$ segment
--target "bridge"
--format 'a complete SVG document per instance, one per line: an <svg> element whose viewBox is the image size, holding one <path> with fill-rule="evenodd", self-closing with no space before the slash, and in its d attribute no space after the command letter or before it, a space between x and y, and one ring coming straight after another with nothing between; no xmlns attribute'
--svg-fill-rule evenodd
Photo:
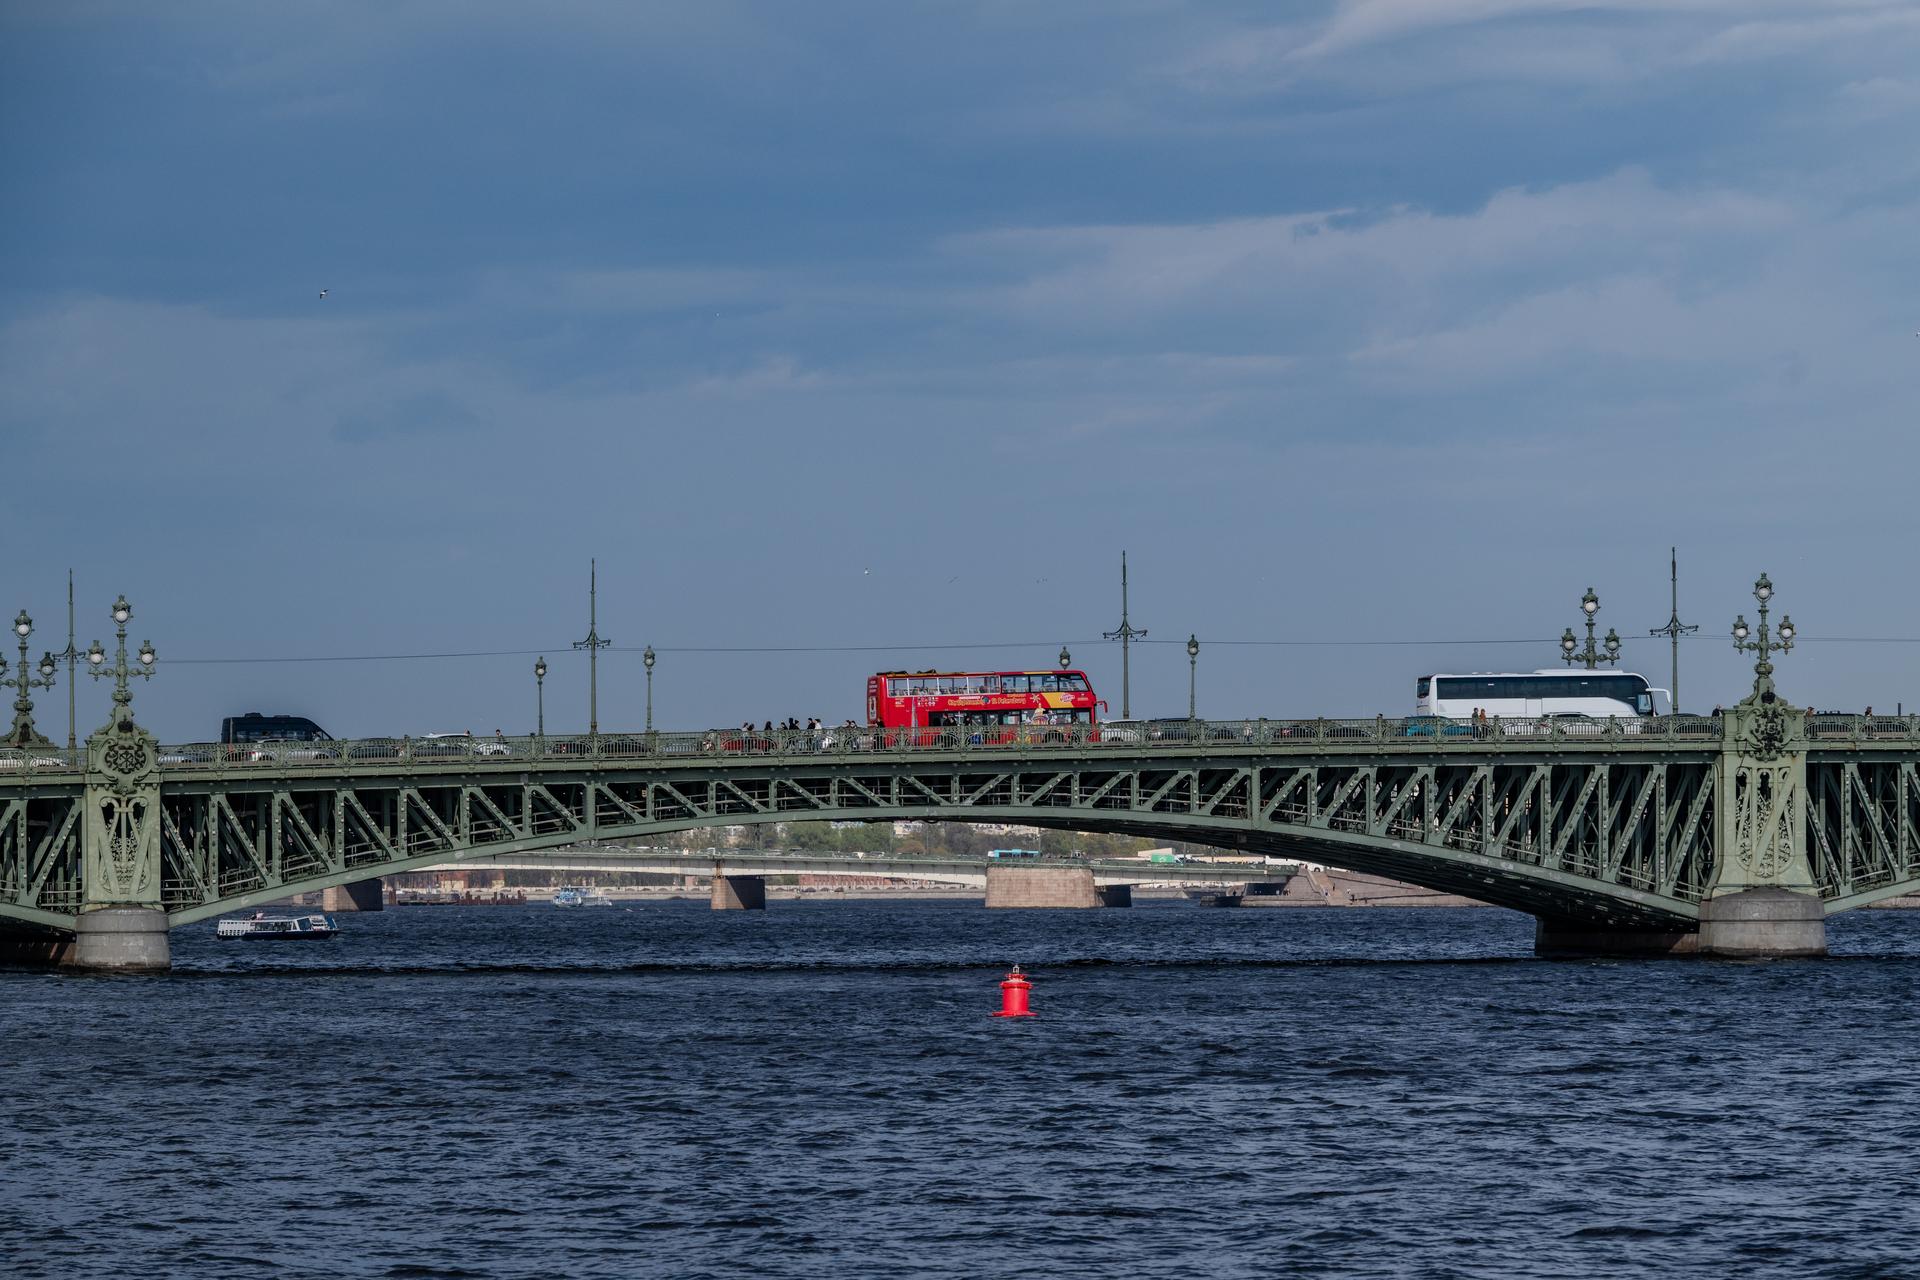
<svg viewBox="0 0 1920 1280"><path fill-rule="evenodd" d="M717 827L811 820L992 822L1183 841L1274 859L1301 858L1383 875L1534 914L1539 951L1824 954L1826 916L1920 888L1920 717L1813 716L1776 696L1764 647L1751 696L1722 715L1450 722L1432 718L1190 721L1152 726L601 733L466 740L377 739L264 747L164 746L135 723L125 683L124 638L113 720L73 751L31 745L0 750L0 920L74 939L68 959L83 966L164 967L167 929L288 895L453 861ZM1167 879L1167 867L1138 867L1137 880Z"/></svg>

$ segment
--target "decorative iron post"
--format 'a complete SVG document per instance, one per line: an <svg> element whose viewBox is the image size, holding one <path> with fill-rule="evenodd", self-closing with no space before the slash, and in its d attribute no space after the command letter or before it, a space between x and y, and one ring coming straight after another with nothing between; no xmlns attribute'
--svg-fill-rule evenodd
<svg viewBox="0 0 1920 1280"><path fill-rule="evenodd" d="M1670 548L1670 581L1672 608L1669 622L1663 627L1650 630L1650 636L1670 638L1672 648L1670 686L1671 709L1674 714L1679 714L1678 689L1678 642L1681 636L1696 633L1699 629L1698 624L1683 624L1678 617L1677 606L1677 548Z"/></svg>
<svg viewBox="0 0 1920 1280"><path fill-rule="evenodd" d="M67 683L69 708L67 746L70 752L77 749L76 726L76 704L75 699L77 686L76 673L77 663L82 656L75 643L75 621L73 576L71 568L68 575L68 600L69 630L67 646L63 652L52 656L57 660L64 660L67 667Z"/></svg>
<svg viewBox="0 0 1920 1280"><path fill-rule="evenodd" d="M1132 639L1147 636L1147 630L1131 628L1128 616L1128 579L1126 553L1123 549L1122 558L1122 622L1117 630L1103 633L1103 638L1110 640L1118 639L1122 643L1123 659L1123 696L1122 719L1130 719L1130 643Z"/></svg>
<svg viewBox="0 0 1920 1280"><path fill-rule="evenodd" d="M1564 661L1569 665L1580 660L1588 670L1595 670L1602 661L1610 664L1618 662L1621 640L1611 627L1601 647L1596 647L1594 632L1596 623L1595 618L1600 606L1598 597L1590 586L1582 597L1581 604L1587 633L1584 650L1578 648L1574 633L1571 628L1565 630L1560 642Z"/></svg>
<svg viewBox="0 0 1920 1280"><path fill-rule="evenodd" d="M1713 876L1700 905L1702 952L1733 955L1825 955L1824 906L1810 865L1806 839L1806 716L1780 698L1774 688L1772 655L1791 651L1796 630L1784 615L1776 633L1767 622L1774 587L1764 573L1753 585L1761 622L1751 631L1742 614L1731 628L1736 651L1756 655L1753 692L1723 715L1722 747L1716 770L1714 810L1715 850Z"/></svg>
<svg viewBox="0 0 1920 1280"><path fill-rule="evenodd" d="M1190 661L1189 706L1189 720L1196 720L1196 710L1195 687L1197 667L1197 656L1200 647L1195 634L1191 633L1186 648Z"/></svg>
<svg viewBox="0 0 1920 1280"><path fill-rule="evenodd" d="M72 961L78 967L129 970L166 969L170 963L166 913L163 907L157 740L133 722L130 678L151 678L157 654L150 643L141 644L134 666L128 663L126 640L131 608L122 595L111 609L117 636L116 663L108 668L104 648L96 641L86 653L92 678L114 678L113 709L109 722L88 738L85 813L82 840L82 900Z"/></svg>
<svg viewBox="0 0 1920 1280"><path fill-rule="evenodd" d="M652 681L653 671L656 661L656 655L649 644L643 652L643 661L646 677L645 724L647 734L653 732L652 718Z"/></svg>
<svg viewBox="0 0 1920 1280"><path fill-rule="evenodd" d="M610 646L613 641L599 637L597 630L597 559L590 563L590 628L586 639L572 644L575 650L585 649L589 652L590 666L590 748L597 751L597 654L599 650Z"/></svg>
<svg viewBox="0 0 1920 1280"><path fill-rule="evenodd" d="M536 737L543 745L544 741L544 704L543 685L548 669L544 656L539 656L535 663L537 719Z"/></svg>
<svg viewBox="0 0 1920 1280"><path fill-rule="evenodd" d="M1071 663L1071 655L1066 645L1064 643L1057 659L1059 666L1064 670L1070 667Z"/></svg>
<svg viewBox="0 0 1920 1280"><path fill-rule="evenodd" d="M54 687L55 661L50 653L45 653L38 666L39 678L34 678L28 657L28 639L33 629L32 618L22 609L15 619L14 628L19 640L18 676L5 677L3 673L6 664L0 662L0 687L13 687L18 692L13 705L14 721L5 741L7 745L22 748L33 745L52 746L51 742L35 730L32 715L33 704L29 695L33 688L50 689Z"/></svg>

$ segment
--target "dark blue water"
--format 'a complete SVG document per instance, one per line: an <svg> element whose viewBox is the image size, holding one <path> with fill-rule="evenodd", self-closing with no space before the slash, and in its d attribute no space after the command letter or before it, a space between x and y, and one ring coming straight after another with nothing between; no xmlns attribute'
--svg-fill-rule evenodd
<svg viewBox="0 0 1920 1280"><path fill-rule="evenodd" d="M1420 1276L1751 1275L1865 1277L1920 1275L1920 913L1855 913L1832 923L1832 961L1761 963L1534 961L1529 919L1497 911L1209 910L1171 902L1107 912L986 912L975 903L774 903L766 913L712 913L694 902L605 910L411 908L343 919L349 935L311 950L214 943L211 923L175 934L176 973L157 979L0 974L0 1264L13 1276ZM1002 968L1017 959L1034 972L1036 1021L990 1020Z"/></svg>

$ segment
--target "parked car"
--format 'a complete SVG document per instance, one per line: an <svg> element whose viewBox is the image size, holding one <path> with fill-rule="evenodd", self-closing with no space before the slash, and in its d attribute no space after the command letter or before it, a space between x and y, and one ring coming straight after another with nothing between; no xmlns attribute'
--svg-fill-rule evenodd
<svg viewBox="0 0 1920 1280"><path fill-rule="evenodd" d="M203 746L198 744L174 748L159 755L158 762L163 765L186 765L209 764L216 760L215 747L211 744Z"/></svg>

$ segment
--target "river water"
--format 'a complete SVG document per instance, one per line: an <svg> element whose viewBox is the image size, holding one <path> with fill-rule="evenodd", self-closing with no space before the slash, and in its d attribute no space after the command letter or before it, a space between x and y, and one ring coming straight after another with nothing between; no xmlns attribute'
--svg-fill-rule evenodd
<svg viewBox="0 0 1920 1280"><path fill-rule="evenodd" d="M162 979L0 974L0 1269L13 1276L1196 1276L1915 1276L1920 1266L1920 913L1860 912L1834 920L1828 962L1535 961L1529 918L1495 910L1211 910L1169 901L1107 912L986 912L974 902L774 902L766 913L713 913L691 901L601 909L416 907L342 918L348 934L325 945L216 943L210 922L174 934L176 972ZM1016 960L1034 974L1033 1021L991 1020L1002 970Z"/></svg>

